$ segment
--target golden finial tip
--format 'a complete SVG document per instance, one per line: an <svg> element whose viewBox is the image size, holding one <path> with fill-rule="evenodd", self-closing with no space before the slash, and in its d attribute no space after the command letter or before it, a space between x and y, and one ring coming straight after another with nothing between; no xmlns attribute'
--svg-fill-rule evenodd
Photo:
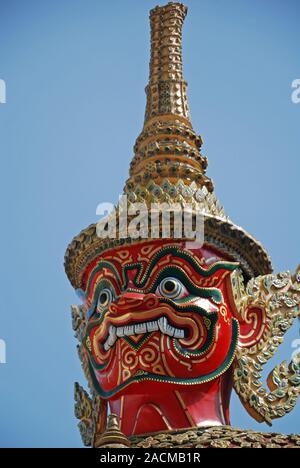
<svg viewBox="0 0 300 468"><path fill-rule="evenodd" d="M173 7L181 9L183 13L184 12L186 14L188 10L188 7L182 3L180 2L168 2L167 4L163 5L158 5L154 7L154 8L150 10L150 16L159 12L160 11L169 9Z"/></svg>
<svg viewBox="0 0 300 468"><path fill-rule="evenodd" d="M118 416L115 414L110 414L108 417L107 428L105 432L97 437L95 443L95 448L123 448L130 447L130 442L128 438L124 435L120 429L120 424Z"/></svg>

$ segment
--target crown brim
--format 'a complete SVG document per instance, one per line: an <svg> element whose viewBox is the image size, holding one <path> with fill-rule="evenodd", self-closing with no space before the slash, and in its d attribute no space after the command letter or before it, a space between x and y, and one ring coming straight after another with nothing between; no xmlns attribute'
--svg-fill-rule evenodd
<svg viewBox="0 0 300 468"><path fill-rule="evenodd" d="M272 272L271 260L268 254L260 242L253 237L242 228L228 220L209 215L204 215L204 245L213 247L219 252L228 258L239 263L246 280L256 276L268 274ZM75 289L82 288L82 280L85 270L95 259L103 254L108 250L127 245L148 242L145 238L139 239L126 238L124 239L105 239L97 237L96 224L92 224L77 235L68 246L65 256L65 270L70 282ZM172 233L169 241L192 240L191 238L185 237L178 239L172 238ZM147 240L153 242L151 238Z"/></svg>

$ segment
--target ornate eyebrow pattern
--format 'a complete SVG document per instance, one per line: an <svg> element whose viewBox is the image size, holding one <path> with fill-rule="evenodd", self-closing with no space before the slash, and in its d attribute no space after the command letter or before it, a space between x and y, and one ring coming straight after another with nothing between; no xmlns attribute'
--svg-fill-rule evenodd
<svg viewBox="0 0 300 468"><path fill-rule="evenodd" d="M104 260L102 260L92 271L90 275L85 289L85 293L86 297L88 297L90 293L90 289L94 278L96 274L105 268L110 269L114 275L116 281L120 289L122 289L122 280L117 269L114 265L114 264L108 261Z"/></svg>
<svg viewBox="0 0 300 468"><path fill-rule="evenodd" d="M202 267L197 259L188 252L177 246L165 246L155 254L146 268L144 273L142 273L143 267L142 263L138 263L127 265L123 268L125 281L123 288L126 289L129 283L128 270L137 269L136 277L133 279L133 283L137 288L141 288L145 286L150 278L154 268L161 259L166 255L171 254L175 257L186 260L196 273L203 277L207 277L211 276L216 272L221 269L229 271L233 271L238 267L238 263L222 261L217 262L210 267L206 269Z"/></svg>
<svg viewBox="0 0 300 468"><path fill-rule="evenodd" d="M93 281L98 272L106 268L111 271L120 291L124 291L128 288L129 278L128 274L130 270L137 270L132 282L135 287L140 289L145 287L149 281L158 262L168 255L184 260L193 268L194 272L202 277L207 278L211 277L215 273L220 270L234 271L239 265L233 262L221 261L215 263L208 268L204 268L200 265L199 260L190 253L178 246L169 245L161 248L151 259L143 273L144 266L142 262L138 262L125 265L122 270L122 279L118 270L112 262L105 260L100 261L98 265L93 269L88 279L84 295L87 297L91 294ZM198 288L192 283L183 269L175 265L163 268L154 280L155 281L168 271L171 274L176 272L176 276L183 279L188 285L190 289L203 297L211 297L217 303L222 302L222 298L218 296L218 289L210 288ZM147 288L146 292L153 292L153 281L151 286ZM100 289L97 286L93 294Z"/></svg>
<svg viewBox="0 0 300 468"><path fill-rule="evenodd" d="M222 293L218 288L210 287L198 287L190 280L188 276L180 267L176 266L167 266L160 271L151 282L151 286L144 293L154 293L161 280L168 276L173 276L179 279L187 288L190 294L204 298L211 299L215 303L220 305L223 301L223 297Z"/></svg>

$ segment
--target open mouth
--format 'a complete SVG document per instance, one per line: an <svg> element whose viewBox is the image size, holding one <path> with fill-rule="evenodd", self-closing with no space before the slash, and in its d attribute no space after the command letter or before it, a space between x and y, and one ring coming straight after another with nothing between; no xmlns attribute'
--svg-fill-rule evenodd
<svg viewBox="0 0 300 468"><path fill-rule="evenodd" d="M134 310L128 309L122 314L123 310L113 309L108 311L100 325L92 326L88 333L90 332L95 356L102 362L106 362L109 352L113 350L118 340L119 339L124 340L136 350L140 348L146 339L152 333L159 333L166 338L180 340L185 347L193 347L200 341L204 340L208 330L207 326L217 319L215 310L208 310L207 313L203 307L199 307L193 304L184 307L174 306L164 303L152 308L152 301L148 310ZM205 303L206 309L211 308ZM204 315L206 318L206 322L204 322Z"/></svg>
<svg viewBox="0 0 300 468"><path fill-rule="evenodd" d="M168 317L163 316L158 319L153 321L141 322L124 326L118 326L110 325L108 330L108 334L107 338L104 343L103 347L105 351L107 351L114 346L118 338L134 336L152 332L159 331L163 334L167 335L171 337L181 339L185 337L185 330L182 328L178 328L171 324L167 318Z"/></svg>

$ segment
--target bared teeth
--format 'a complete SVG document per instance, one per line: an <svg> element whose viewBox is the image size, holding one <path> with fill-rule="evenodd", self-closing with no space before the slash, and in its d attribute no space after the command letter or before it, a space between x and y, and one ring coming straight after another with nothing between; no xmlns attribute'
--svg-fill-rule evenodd
<svg viewBox="0 0 300 468"><path fill-rule="evenodd" d="M112 324L109 328L109 334L107 339L104 345L104 346L105 351L109 351L107 350L114 345L117 339L116 332L116 326L115 328Z"/></svg>
<svg viewBox="0 0 300 468"><path fill-rule="evenodd" d="M176 329L174 333L174 337L177 338L184 338L184 330L178 329Z"/></svg>
<svg viewBox="0 0 300 468"><path fill-rule="evenodd" d="M135 334L134 331L134 326L125 326L124 329L124 335L126 336L130 336Z"/></svg>
<svg viewBox="0 0 300 468"><path fill-rule="evenodd" d="M107 338L104 344L104 350L107 351L113 347L118 338L121 338L125 336L129 336L143 334L149 332L159 331L163 334L179 339L184 337L184 330L176 328L170 325L166 317L162 317L159 319L154 321L138 323L133 325L123 326L117 327L110 325L109 329L109 333Z"/></svg>
<svg viewBox="0 0 300 468"><path fill-rule="evenodd" d="M151 322L147 322L146 327L147 325L147 331L150 332L154 331L158 331L159 327L158 323L157 321L153 321Z"/></svg>
<svg viewBox="0 0 300 468"><path fill-rule="evenodd" d="M134 328L135 334L143 334L147 332L147 328L146 323L139 323L141 324L136 324Z"/></svg>
<svg viewBox="0 0 300 468"><path fill-rule="evenodd" d="M116 333L117 337L123 337L124 335L124 327L118 327L116 331Z"/></svg>
<svg viewBox="0 0 300 468"><path fill-rule="evenodd" d="M161 317L158 321L159 328L162 333L165 333L166 329L165 324L166 326L166 319L165 317Z"/></svg>

